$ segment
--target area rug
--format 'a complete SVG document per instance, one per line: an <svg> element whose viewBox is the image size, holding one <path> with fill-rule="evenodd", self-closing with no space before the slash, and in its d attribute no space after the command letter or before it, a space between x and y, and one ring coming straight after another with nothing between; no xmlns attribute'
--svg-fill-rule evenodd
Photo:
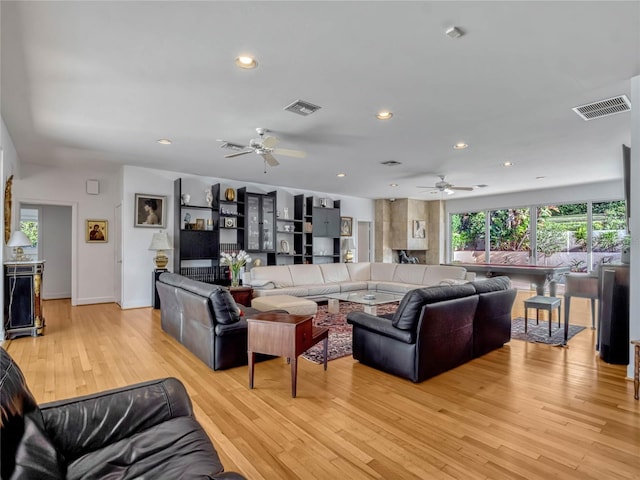
<svg viewBox="0 0 640 480"><path fill-rule="evenodd" d="M554 345L561 345L564 341L564 324L561 320L561 325L559 329L557 321L552 322L552 335L549 336L548 332L549 325L547 321L540 320L537 326L534 319L529 319L528 330L526 335L524 331L524 318L520 317L513 320L511 336L514 339L523 340L536 343L542 343ZM581 331L586 327L569 324L568 340Z"/></svg>
<svg viewBox="0 0 640 480"><path fill-rule="evenodd" d="M333 314L327 312L327 305L318 305L318 310L314 322L314 326L320 326L329 327L328 354L328 360L332 360L353 354L352 353L352 326L346 322L346 317L349 312L354 311L362 311L364 307L362 304L347 302L340 302L339 307L339 313ZM317 364L323 364L323 341L313 347L302 354L302 357ZM377 315L395 312L398 306L397 302L377 306Z"/></svg>

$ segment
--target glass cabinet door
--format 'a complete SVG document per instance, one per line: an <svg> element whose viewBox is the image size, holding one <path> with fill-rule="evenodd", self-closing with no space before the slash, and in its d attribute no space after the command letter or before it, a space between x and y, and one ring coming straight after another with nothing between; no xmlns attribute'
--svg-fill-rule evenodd
<svg viewBox="0 0 640 480"><path fill-rule="evenodd" d="M266 196L262 198L262 230L263 228L262 247L262 251L273 251L275 248L275 198Z"/></svg>
<svg viewBox="0 0 640 480"><path fill-rule="evenodd" d="M250 251L256 251L260 250L260 198L256 196L247 195L247 215L246 222L247 242L246 249Z"/></svg>

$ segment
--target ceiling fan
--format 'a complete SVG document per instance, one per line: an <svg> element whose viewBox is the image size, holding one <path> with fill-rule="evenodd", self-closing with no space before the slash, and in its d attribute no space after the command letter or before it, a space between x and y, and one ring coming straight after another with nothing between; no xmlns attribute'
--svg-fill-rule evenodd
<svg viewBox="0 0 640 480"><path fill-rule="evenodd" d="M472 187L465 187L455 186L452 184L445 181L445 175L437 175L441 180L432 186L417 186L417 188L428 189L436 189L431 191L431 193L445 193L448 195L454 194L455 190L464 191L472 191L475 189Z"/></svg>
<svg viewBox="0 0 640 480"><path fill-rule="evenodd" d="M266 135L268 129L258 127L256 131L260 137L251 139L248 146L234 143L219 139L218 141L221 142L220 148L235 150L235 153L231 153L224 156L224 158L231 158L251 153L255 153L262 156L265 162L265 169L267 164L271 166L275 166L280 165L274 154L300 158L304 158L307 153L297 150L274 148L279 142L278 138L270 135Z"/></svg>

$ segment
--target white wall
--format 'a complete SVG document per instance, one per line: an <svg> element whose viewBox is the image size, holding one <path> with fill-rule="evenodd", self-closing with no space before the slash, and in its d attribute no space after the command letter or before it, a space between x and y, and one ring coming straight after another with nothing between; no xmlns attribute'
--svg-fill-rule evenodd
<svg viewBox="0 0 640 480"><path fill-rule="evenodd" d="M4 194L7 178L12 175L19 176L19 171L20 161L10 136L3 119L0 116L0 168L2 180L2 205L4 206ZM0 223L2 230L2 248L0 248L0 260L4 262L9 249L5 247L4 236L4 223L5 219L3 207L0 216ZM4 320L0 324L0 340L4 340ZM0 311L4 312L4 295L0 293ZM0 277L0 292L4 292L4 273ZM15 205L11 208L15 213Z"/></svg>
<svg viewBox="0 0 640 480"><path fill-rule="evenodd" d="M93 169L73 168L52 168L24 163L21 169L21 177L14 181L14 200L16 204L23 203L50 205L61 205L71 207L72 213L71 237L72 251L72 303L76 305L109 302L114 300L114 241L111 237L107 243L91 244L85 242L85 224L87 219L106 219L110 226L113 222L113 213L117 198L119 178L116 171L102 171ZM98 179L100 183L100 195L90 195L86 193L86 179ZM45 283L47 273L45 263Z"/></svg>
<svg viewBox="0 0 640 480"><path fill-rule="evenodd" d="M636 294L640 288L640 188L640 133L640 76L631 78L631 101L635 106L631 112L631 186L631 214L630 231L632 240L631 251L630 278L630 339L640 340L640 296ZM633 378L634 358L634 351L630 344L630 361L627 371L627 376Z"/></svg>
<svg viewBox="0 0 640 480"><path fill-rule="evenodd" d="M42 254L41 259L45 260L45 272L42 285L42 299L71 298L72 274L72 250L71 246L72 234L72 208L68 206L45 205L41 208L40 231L40 240L42 247Z"/></svg>

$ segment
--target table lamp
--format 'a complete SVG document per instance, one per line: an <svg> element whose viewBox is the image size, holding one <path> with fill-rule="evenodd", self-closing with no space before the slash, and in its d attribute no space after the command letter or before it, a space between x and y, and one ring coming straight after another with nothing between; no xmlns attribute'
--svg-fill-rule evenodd
<svg viewBox="0 0 640 480"><path fill-rule="evenodd" d="M29 256L24 254L23 247L32 246L32 242L28 238L22 231L14 231L9 240L7 244L8 247L13 247L14 251L13 260L18 261L24 261L31 260Z"/></svg>
<svg viewBox="0 0 640 480"><path fill-rule="evenodd" d="M345 250L344 261L346 263L353 263L354 256L352 251L354 248L354 242L353 238L349 237L342 240L342 249Z"/></svg>
<svg viewBox="0 0 640 480"><path fill-rule="evenodd" d="M168 258L164 251L173 249L169 241L168 236L165 232L161 232L157 233L154 233L152 239L149 250L153 250L158 251L154 259L157 269L163 269L167 266L168 262Z"/></svg>

